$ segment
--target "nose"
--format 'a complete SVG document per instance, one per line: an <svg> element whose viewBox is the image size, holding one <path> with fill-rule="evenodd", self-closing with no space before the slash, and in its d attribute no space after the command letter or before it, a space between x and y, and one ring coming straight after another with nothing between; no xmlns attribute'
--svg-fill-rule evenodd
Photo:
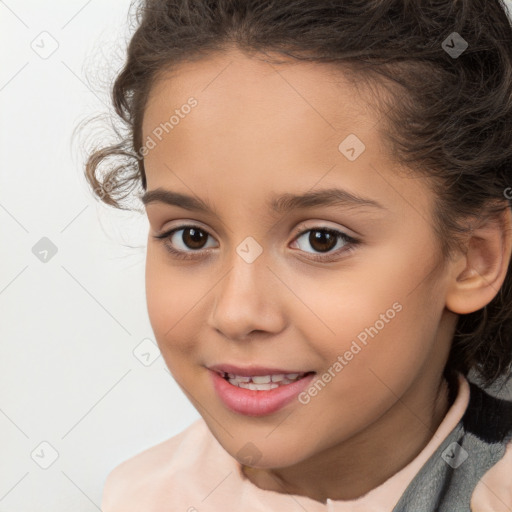
<svg viewBox="0 0 512 512"><path fill-rule="evenodd" d="M280 291L284 286L269 267L267 261L261 257L250 263L236 254L230 260L230 267L212 291L214 295L213 303L207 324L229 339L236 340L246 340L256 333L274 335L280 332L285 326L285 316L283 307L279 303L281 296Z"/></svg>

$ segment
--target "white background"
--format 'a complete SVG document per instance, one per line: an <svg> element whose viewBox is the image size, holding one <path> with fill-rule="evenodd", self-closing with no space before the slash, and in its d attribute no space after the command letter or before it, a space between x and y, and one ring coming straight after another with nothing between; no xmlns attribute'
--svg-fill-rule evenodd
<svg viewBox="0 0 512 512"><path fill-rule="evenodd" d="M122 460L183 430L199 415L173 381L156 347L147 315L144 292L144 264L147 223L143 215L121 215L95 202L85 184L82 167L85 156L78 137L72 138L73 131L81 120L109 109L108 85L121 64L128 24L129 1L8 1L0 3L1 39L0 96L1 114L0 229L1 263L0 272L0 512L99 511L102 488L107 473ZM45 236L57 247L57 253L44 264L32 252L32 247ZM147 338L158 358L147 367L132 353L148 353L146 344L137 352L136 347ZM58 48L49 58L41 58L30 46L53 48L46 30L58 43ZM101 121L96 124L100 137L109 136ZM53 449L59 456L47 470L39 465L51 462Z"/></svg>
<svg viewBox="0 0 512 512"><path fill-rule="evenodd" d="M121 65L126 41L131 31L128 24L129 0L100 0L35 1L8 0L0 3L0 106L1 110L0 231L1 262L0 271L0 512L100 511L102 487L107 474L121 461L180 432L199 416L174 382L156 348L146 310L144 291L144 259L147 224L143 215L117 213L93 200L83 177L84 148L72 135L79 122L97 113L109 111L109 85ZM39 256L44 258L44 237L48 238L58 251L42 262L31 250L39 242ZM98 143L109 135L100 120L95 133Z"/></svg>

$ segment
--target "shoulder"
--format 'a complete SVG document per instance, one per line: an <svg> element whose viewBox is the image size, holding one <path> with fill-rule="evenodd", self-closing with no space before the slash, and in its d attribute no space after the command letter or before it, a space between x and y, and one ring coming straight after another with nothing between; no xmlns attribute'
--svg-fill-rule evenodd
<svg viewBox="0 0 512 512"><path fill-rule="evenodd" d="M471 498L471 512L486 512L490 511L497 512L509 512L512 508L512 441L508 442L504 456L492 467L485 473L476 486Z"/></svg>
<svg viewBox="0 0 512 512"><path fill-rule="evenodd" d="M501 445L503 454L500 459L485 472L476 485L471 497L471 512L503 512L512 510L512 401L498 398L489 394L474 384L471 384L471 400L463 420L466 431L471 433L488 445L489 449Z"/></svg>
<svg viewBox="0 0 512 512"><path fill-rule="evenodd" d="M203 419L199 418L182 432L129 458L118 465L108 474L103 489L101 508L104 512L127 512L133 510L145 510L149 512L162 497L162 493L168 492L169 482L183 479L183 474L198 468L209 452L217 450L220 446L213 437Z"/></svg>

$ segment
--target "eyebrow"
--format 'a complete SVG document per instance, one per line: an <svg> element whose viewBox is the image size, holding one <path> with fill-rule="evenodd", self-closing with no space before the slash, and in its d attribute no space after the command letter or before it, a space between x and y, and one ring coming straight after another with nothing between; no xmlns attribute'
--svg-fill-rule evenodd
<svg viewBox="0 0 512 512"><path fill-rule="evenodd" d="M271 210L277 214L282 214L297 209L304 209L319 206L336 206L344 208L349 207L368 207L385 210L388 209L377 201L357 195L346 190L334 188L329 188L305 193L300 195L288 193L273 197L266 203ZM212 214L219 217L217 211L210 203L199 198L160 188L145 192L141 199L144 205L154 202L159 202L180 207L192 211L197 211Z"/></svg>

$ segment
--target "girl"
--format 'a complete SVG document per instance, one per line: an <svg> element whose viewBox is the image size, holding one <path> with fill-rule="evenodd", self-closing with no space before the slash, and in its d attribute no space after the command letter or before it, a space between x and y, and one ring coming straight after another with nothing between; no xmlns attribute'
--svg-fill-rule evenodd
<svg viewBox="0 0 512 512"><path fill-rule="evenodd" d="M126 139L91 153L85 172L91 187L105 203L122 208L124 200L139 194L150 224L146 265L147 306L152 327L166 366L202 416L185 431L123 462L109 474L103 493L103 512L226 511L512 511L512 403L483 389L510 375L512 358L512 30L503 0L146 0L139 5L137 29L129 43L127 60L113 87L113 104L128 130ZM119 163L106 169L102 162L118 156Z"/></svg>

